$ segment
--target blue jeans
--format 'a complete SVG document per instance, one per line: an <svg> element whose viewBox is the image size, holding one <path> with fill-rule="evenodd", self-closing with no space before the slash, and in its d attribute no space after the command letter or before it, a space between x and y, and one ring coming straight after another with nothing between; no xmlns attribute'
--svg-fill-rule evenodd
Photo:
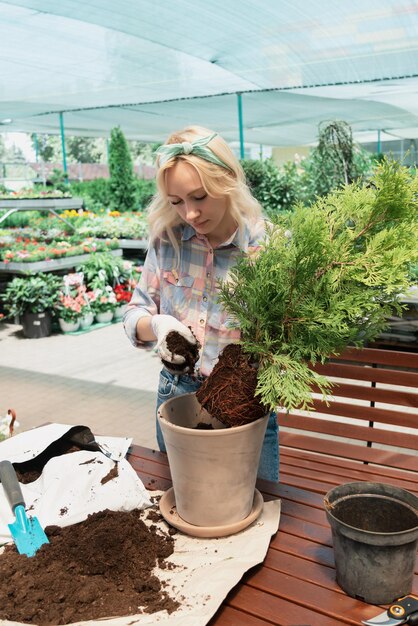
<svg viewBox="0 0 418 626"><path fill-rule="evenodd" d="M275 412L272 412L269 418L262 449L258 471L258 478L265 479L271 481L278 482L279 478L279 454L277 417ZM177 375L172 374L165 369L160 372L159 384L157 398L156 415L161 404L171 398L182 395L186 393L192 393L197 391L203 382L203 378L193 378L187 374ZM164 452L166 451L164 439L158 420L156 418L156 433L159 449Z"/></svg>

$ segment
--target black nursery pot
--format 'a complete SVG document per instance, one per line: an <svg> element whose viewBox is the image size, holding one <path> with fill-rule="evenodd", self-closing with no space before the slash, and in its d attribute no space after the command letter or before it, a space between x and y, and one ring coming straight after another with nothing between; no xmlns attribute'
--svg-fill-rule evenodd
<svg viewBox="0 0 418 626"><path fill-rule="evenodd" d="M24 336L28 338L41 338L49 336L52 330L52 317L50 311L43 311L45 312L38 313L24 312L20 319L23 329Z"/></svg>
<svg viewBox="0 0 418 626"><path fill-rule="evenodd" d="M326 514L332 530L337 582L348 595L372 604L389 604L394 600L411 592L418 540L418 498L406 490L382 483L356 482L342 485L330 490L324 498Z"/></svg>

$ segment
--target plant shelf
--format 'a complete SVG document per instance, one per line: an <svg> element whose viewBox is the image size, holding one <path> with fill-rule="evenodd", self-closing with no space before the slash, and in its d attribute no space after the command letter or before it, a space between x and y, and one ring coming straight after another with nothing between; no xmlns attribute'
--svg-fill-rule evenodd
<svg viewBox="0 0 418 626"><path fill-rule="evenodd" d="M87 260L92 254L82 254L84 255L71 256L47 260L32 262L0 262L0 274L8 273L19 274L25 274L28 272L45 272L70 268L80 264ZM122 256L122 250L119 248L108 251L114 256Z"/></svg>

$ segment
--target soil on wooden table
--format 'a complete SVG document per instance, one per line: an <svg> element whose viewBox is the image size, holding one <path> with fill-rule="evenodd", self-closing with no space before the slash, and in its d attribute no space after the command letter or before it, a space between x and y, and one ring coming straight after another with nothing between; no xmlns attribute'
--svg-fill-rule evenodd
<svg viewBox="0 0 418 626"><path fill-rule="evenodd" d="M242 350L240 344L230 344L224 348L217 363L211 373L196 393L199 403L207 410L210 415L230 427L242 425L263 417L268 411L255 394L257 383L257 370L250 361L249 357Z"/></svg>
<svg viewBox="0 0 418 626"><path fill-rule="evenodd" d="M192 344L184 337L179 333L175 331L171 331L167 336L166 341L168 350L174 355L178 355L183 356L185 360L184 363L179 364L169 363L163 359L162 360L163 364L170 370L178 373L186 372L193 375L196 363L199 357L200 344L196 340L196 344Z"/></svg>
<svg viewBox="0 0 418 626"><path fill-rule="evenodd" d="M84 522L63 528L52 526L45 528L50 543L41 547L32 558L18 554L13 544L7 546L0 558L0 620L10 620L43 626L66 624L77 621L155 612L166 609L170 614L179 607L179 602L169 596L158 576L158 568L171 569L175 566L167 560L173 552L174 540L169 534L157 528L155 524L147 525L144 521L148 516L152 523L154 511L148 509L143 511L115 512L108 510L90 515Z"/></svg>

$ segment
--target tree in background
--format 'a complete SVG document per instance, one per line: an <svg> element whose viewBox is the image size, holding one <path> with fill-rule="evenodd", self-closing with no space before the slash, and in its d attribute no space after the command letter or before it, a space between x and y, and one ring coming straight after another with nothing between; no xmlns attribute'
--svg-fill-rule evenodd
<svg viewBox="0 0 418 626"><path fill-rule="evenodd" d="M41 161L48 162L53 162L62 161L62 157L61 140L59 136L55 135L32 133L30 136L34 150L37 151L38 157Z"/></svg>
<svg viewBox="0 0 418 626"><path fill-rule="evenodd" d="M301 164L303 171L302 179L303 195L304 203L311 204L317 197L321 197L345 184L349 184L354 181L363 182L372 174L373 157L359 145L353 141L351 128L345 121L333 121L319 124L318 144Z"/></svg>
<svg viewBox="0 0 418 626"><path fill-rule="evenodd" d="M76 136L69 136L65 138L67 160L71 162L90 163L96 163L105 162L106 153L105 144L105 140L101 138L96 138ZM45 162L61 162L62 158L62 152L61 139L59 135L38 134L32 133L31 138L33 147L38 153L38 157Z"/></svg>
<svg viewBox="0 0 418 626"><path fill-rule="evenodd" d="M148 165L153 165L155 161L155 152L162 143L148 143L140 141L135 141L131 140L128 143L130 149L135 163L139 162L144 163Z"/></svg>
<svg viewBox="0 0 418 626"><path fill-rule="evenodd" d="M120 211L134 210L136 207L135 195L136 189L132 160L127 141L121 129L117 127L111 130L109 150L110 191L110 194L113 208Z"/></svg>
<svg viewBox="0 0 418 626"><path fill-rule="evenodd" d="M100 163L105 162L106 152L105 143L103 139L91 138L92 137L71 136L66 139L67 156L69 160L81 163Z"/></svg>

